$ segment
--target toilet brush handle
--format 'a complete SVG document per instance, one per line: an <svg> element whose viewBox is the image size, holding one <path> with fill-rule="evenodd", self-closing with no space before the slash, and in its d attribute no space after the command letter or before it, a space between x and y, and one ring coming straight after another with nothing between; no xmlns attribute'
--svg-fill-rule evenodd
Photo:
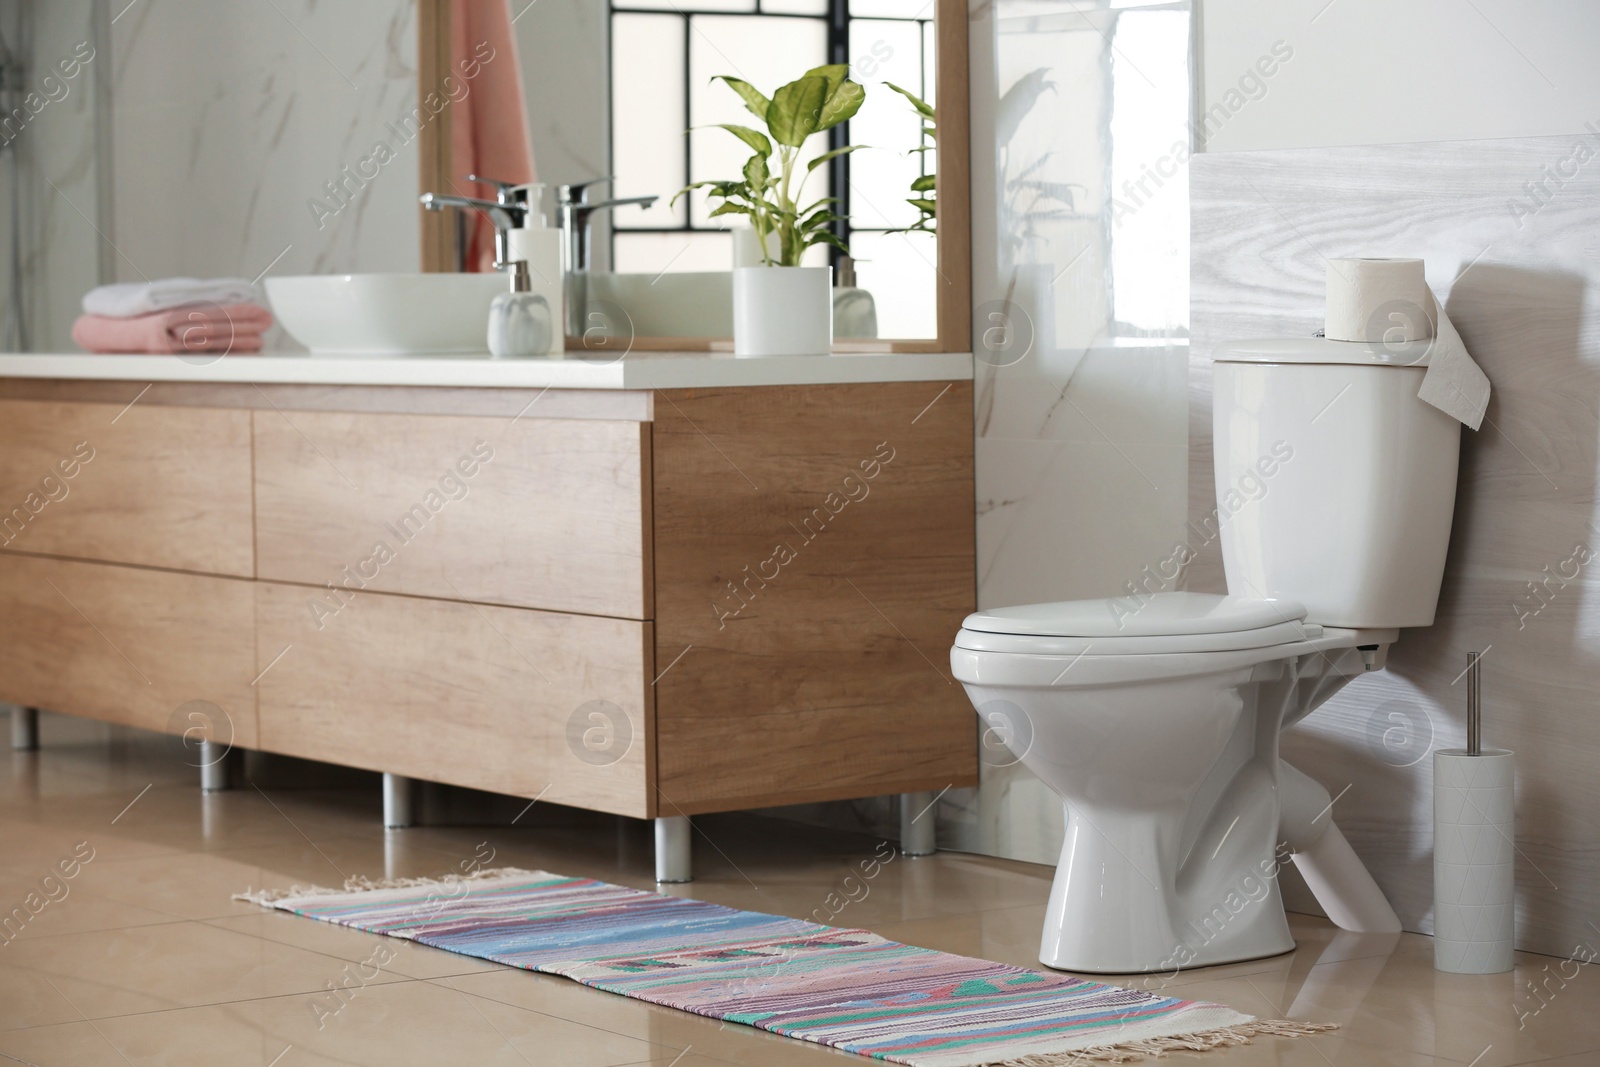
<svg viewBox="0 0 1600 1067"><path fill-rule="evenodd" d="M1466 750L1468 755L1475 756L1481 755L1481 699L1480 654L1473 650L1469 654L1469 664L1467 670L1467 739Z"/></svg>

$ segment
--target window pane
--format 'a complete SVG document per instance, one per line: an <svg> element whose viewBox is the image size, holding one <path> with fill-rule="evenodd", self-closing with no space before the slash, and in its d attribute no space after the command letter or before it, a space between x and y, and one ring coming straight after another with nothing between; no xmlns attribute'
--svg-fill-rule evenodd
<svg viewBox="0 0 1600 1067"><path fill-rule="evenodd" d="M932 19L934 15L934 0L850 0L849 9L852 18L863 17L914 19Z"/></svg>
<svg viewBox="0 0 1600 1067"><path fill-rule="evenodd" d="M722 12L754 12L756 8L755 0L687 0L683 3L672 0L622 0L614 4L614 8L626 10L636 8L677 12L700 11L706 10Z"/></svg>
<svg viewBox="0 0 1600 1067"><path fill-rule="evenodd" d="M932 234L889 234L857 231L853 234L851 244L856 257L857 285L873 294L878 316L878 336L884 338L932 338L936 336L936 244Z"/></svg>
<svg viewBox="0 0 1600 1067"><path fill-rule="evenodd" d="M618 233L614 238L614 270L619 273L657 274L708 271L728 271L732 269L732 243L728 233Z"/></svg>
<svg viewBox="0 0 1600 1067"><path fill-rule="evenodd" d="M921 97L925 102L936 106L936 95L937 43L936 27L932 21L921 23L923 39L923 52L925 68Z"/></svg>
<svg viewBox="0 0 1600 1067"><path fill-rule="evenodd" d="M850 142L871 147L852 155L850 205L853 226L881 228L909 226L917 220L918 212L905 201L913 195L909 185L922 171L923 161L914 150L920 145L921 121L907 99L877 83L890 81L920 95L923 79L920 27L914 22L857 19L850 22L850 52L854 73L869 86L864 104L850 123Z"/></svg>
<svg viewBox="0 0 1600 1067"><path fill-rule="evenodd" d="M683 201L670 210L666 203L686 182L686 145L682 133L685 117L684 46L685 20L679 16L617 13L612 18L612 156L617 196L657 195L663 198L647 212L637 206L615 209L611 224L616 228L681 226L688 214Z"/></svg>
<svg viewBox="0 0 1600 1067"><path fill-rule="evenodd" d="M800 15L808 15L825 16L827 12L827 0L763 0L762 7L763 12L770 13L784 13Z"/></svg>
<svg viewBox="0 0 1600 1067"><path fill-rule="evenodd" d="M769 98L776 88L803 75L807 69L826 63L826 28L822 20L753 16L698 16L691 19L690 56L691 177L692 181L737 178L751 153L749 148L727 131L706 127L725 122L765 129L764 123L745 108L742 99L722 82L710 83L711 77L724 74L744 78ZM692 195L691 220L697 225L731 224L728 217L707 221L709 211L703 190ZM827 195L826 169L819 169L804 188L806 201ZM803 159L808 159L827 150L826 137L814 136Z"/></svg>

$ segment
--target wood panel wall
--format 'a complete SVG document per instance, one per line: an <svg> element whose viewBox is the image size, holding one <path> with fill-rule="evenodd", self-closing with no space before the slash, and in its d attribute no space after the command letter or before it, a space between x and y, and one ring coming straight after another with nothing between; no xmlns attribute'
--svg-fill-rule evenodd
<svg viewBox="0 0 1600 1067"><path fill-rule="evenodd" d="M1403 631L1384 672L1359 680L1285 737L1284 756L1339 795L1334 815L1411 930L1431 931L1432 749L1463 743L1465 694L1456 680L1470 650L1484 650L1485 742L1517 751L1518 947L1563 955L1596 936L1591 924L1600 910L1600 627L1600 535L1593 526L1600 469L1600 162L1574 163L1577 136L1200 155L1192 161L1193 291L1190 517L1195 522L1212 510L1209 355L1217 342L1236 338L1308 335L1321 325L1326 258L1353 255L1425 256L1430 281L1495 390L1482 431L1464 433L1455 523L1438 617L1433 627ZM1189 571L1189 589L1223 591L1220 557L1212 545ZM1290 906L1310 910L1310 897L1286 885Z"/></svg>

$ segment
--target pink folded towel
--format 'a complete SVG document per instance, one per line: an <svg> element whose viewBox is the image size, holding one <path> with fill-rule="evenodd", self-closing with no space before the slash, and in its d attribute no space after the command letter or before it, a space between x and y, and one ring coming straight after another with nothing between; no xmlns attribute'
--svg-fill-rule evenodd
<svg viewBox="0 0 1600 1067"><path fill-rule="evenodd" d="M139 353L180 354L193 352L220 353L252 353L261 351L263 333L273 324L273 317L267 309L255 304L216 305L212 304L195 304L132 317L121 318L84 314L77 319L72 330L72 339L86 351L102 353Z"/></svg>

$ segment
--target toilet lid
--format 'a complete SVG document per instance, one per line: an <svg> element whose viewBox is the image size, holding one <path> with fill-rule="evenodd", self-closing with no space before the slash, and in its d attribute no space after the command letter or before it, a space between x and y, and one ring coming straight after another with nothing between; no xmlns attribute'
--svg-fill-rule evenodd
<svg viewBox="0 0 1600 1067"><path fill-rule="evenodd" d="M1166 591L1149 595L1047 603L997 609L968 615L956 643L961 648L1041 654L1147 654L1216 651L1266 647L1320 636L1320 627L1304 623L1305 607L1293 601Z"/></svg>

